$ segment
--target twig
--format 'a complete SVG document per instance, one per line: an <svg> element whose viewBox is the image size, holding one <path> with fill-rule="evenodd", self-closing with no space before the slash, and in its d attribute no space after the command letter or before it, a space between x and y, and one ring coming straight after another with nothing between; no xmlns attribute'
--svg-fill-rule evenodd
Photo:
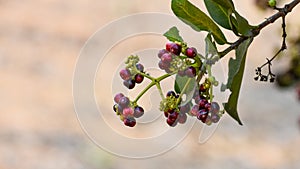
<svg viewBox="0 0 300 169"><path fill-rule="evenodd" d="M253 38L259 35L260 31L270 24L275 22L277 19L281 18L285 19L285 16L292 11L294 7L298 5L300 2L300 0L293 0L293 1L287 4L282 8L278 8L278 12L268 18L263 22L253 29L251 30L252 34L253 35L249 36L245 37L246 36L241 37L235 42L233 43L227 48L223 51L218 53L221 59L231 51L235 49L240 45L246 40L250 38ZM286 48L285 39L284 41L284 45ZM283 25L284 29L285 31L285 25ZM282 35L285 36L286 36L286 34Z"/></svg>

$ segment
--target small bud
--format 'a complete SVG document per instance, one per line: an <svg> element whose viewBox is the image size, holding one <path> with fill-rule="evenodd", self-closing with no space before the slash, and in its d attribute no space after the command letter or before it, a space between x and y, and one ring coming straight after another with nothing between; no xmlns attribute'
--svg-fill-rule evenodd
<svg viewBox="0 0 300 169"><path fill-rule="evenodd" d="M277 2L275 1L277 0L269 0L268 3L269 6L271 7L275 7Z"/></svg>

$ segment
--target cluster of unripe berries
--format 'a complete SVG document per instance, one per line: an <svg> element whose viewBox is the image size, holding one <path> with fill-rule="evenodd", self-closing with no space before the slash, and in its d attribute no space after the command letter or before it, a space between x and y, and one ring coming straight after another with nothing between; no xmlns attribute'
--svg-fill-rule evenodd
<svg viewBox="0 0 300 169"><path fill-rule="evenodd" d="M142 74L138 73L133 73L135 72L128 68L124 68L126 69L123 69L119 72L120 76L124 81L123 82L124 86L125 86L129 89L133 89L135 87L136 83L138 84L143 82L144 78L144 76ZM137 70L142 73L144 73L144 66L142 64L138 63L134 66L136 66L136 70Z"/></svg>
<svg viewBox="0 0 300 169"><path fill-rule="evenodd" d="M128 97L124 96L124 94L120 93L119 93L115 95L114 99L115 103L113 107L113 110L119 115L121 120L123 121L126 126L133 127L136 125L136 119L134 118L138 118L140 117L144 114L144 110L142 107L138 106L133 107Z"/></svg>
<svg viewBox="0 0 300 169"><path fill-rule="evenodd" d="M168 125L173 127L177 125L178 123L183 124L185 123L187 119L187 114L185 113L188 113L190 108L190 105L186 104L186 105L181 107L175 106L168 106L168 108L164 110L164 114L167 119L166 120L166 121ZM179 95L178 95L173 91L169 91L166 95L166 100L172 100L176 102L177 102L178 98L180 103L180 100Z"/></svg>
<svg viewBox="0 0 300 169"><path fill-rule="evenodd" d="M159 68L166 71L167 73L178 72L178 75L191 77L195 77L196 75L196 71L195 67L187 65L187 61L186 58L192 59L196 57L197 55L197 51L194 47L188 48L182 48L181 44L175 43L171 42L173 43L167 43L165 49L160 50L158 54L158 56L160 60L158 64ZM180 55L183 54L183 56Z"/></svg>

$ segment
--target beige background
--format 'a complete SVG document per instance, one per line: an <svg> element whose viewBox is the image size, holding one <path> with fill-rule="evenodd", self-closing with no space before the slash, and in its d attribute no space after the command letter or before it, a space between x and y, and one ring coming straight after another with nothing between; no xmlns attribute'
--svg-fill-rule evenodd
<svg viewBox="0 0 300 169"><path fill-rule="evenodd" d="M293 90L281 91L269 84L261 84L252 81L255 67L264 62L266 57L271 56L275 49L280 46L280 22L261 32L261 36L256 39L250 49L244 84L242 88L239 106L242 118L245 124L241 128L232 120L226 116L213 136L206 144L198 144L199 131L195 130L175 149L161 156L144 160L133 160L116 157L100 149L89 140L81 129L73 109L72 94L72 76L78 54L87 39L98 29L111 21L123 16L141 12L157 12L170 13L170 1L113 0L109 1L97 0L63 0L0 0L0 169L121 169L138 168L147 169L158 168L164 169L197 168L214 169L218 168L239 169L253 168L262 169L300 169L300 135L297 125L296 120L300 114L300 105L297 101ZM236 1L236 5L240 12L249 19L252 24L257 24L273 12L262 12L255 8L252 1ZM300 7L297 7L292 15L288 17L290 36L298 35ZM202 1L193 0L198 6L203 6ZM101 95L111 98L106 92ZM110 110L112 105L107 105L106 109Z"/></svg>

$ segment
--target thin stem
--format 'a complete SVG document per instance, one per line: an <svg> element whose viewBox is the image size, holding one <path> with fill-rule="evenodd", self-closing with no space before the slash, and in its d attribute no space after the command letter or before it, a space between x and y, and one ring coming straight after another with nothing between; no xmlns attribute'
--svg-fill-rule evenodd
<svg viewBox="0 0 300 169"><path fill-rule="evenodd" d="M159 92L162 99L165 99L164 95L162 91L160 83L158 83L160 82L156 83L156 86Z"/></svg>
<svg viewBox="0 0 300 169"><path fill-rule="evenodd" d="M253 29L251 30L252 34L251 36L245 37L246 36L241 37L235 42L233 43L227 48L223 51L218 53L221 59L231 51L235 49L245 41L245 40L256 37L260 32L263 29L270 24L275 22L278 19L282 17L284 17L293 10L293 8L299 4L300 2L300 0L294 0L288 4L285 5L284 8L279 8L277 13L268 18L263 22Z"/></svg>
<svg viewBox="0 0 300 169"><path fill-rule="evenodd" d="M148 76L150 77L152 81L144 90L139 93L139 94L133 102L133 103L137 103L140 98L151 88L156 85L158 89L162 96L163 96L162 91L160 85L160 81L161 81L173 75L174 74L176 73L172 73L170 74L166 74L161 76L157 78L152 78L154 77Z"/></svg>
<svg viewBox="0 0 300 169"><path fill-rule="evenodd" d="M189 85L192 80L192 78L189 78L184 87L180 93L179 98L182 98L183 95L187 89ZM176 103L177 106L181 100L182 99L178 99Z"/></svg>

